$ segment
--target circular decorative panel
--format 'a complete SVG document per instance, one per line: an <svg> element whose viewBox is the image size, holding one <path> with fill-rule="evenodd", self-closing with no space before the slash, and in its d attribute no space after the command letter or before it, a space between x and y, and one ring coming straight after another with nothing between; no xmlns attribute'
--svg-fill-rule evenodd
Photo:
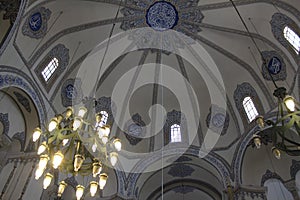
<svg viewBox="0 0 300 200"><path fill-rule="evenodd" d="M37 13L32 14L29 19L29 26L32 31L36 31L40 30L40 29L42 25L42 16L40 12L35 12Z"/></svg>
<svg viewBox="0 0 300 200"><path fill-rule="evenodd" d="M77 89L73 86L75 85L70 84L66 86L65 90L67 98L73 100L71 99L75 99L77 96Z"/></svg>
<svg viewBox="0 0 300 200"><path fill-rule="evenodd" d="M177 24L178 20L178 13L175 7L175 6L168 2L164 1L158 1L151 5L147 11L146 16L146 20L148 25L154 29L157 30L162 31L166 30L171 29Z"/></svg>
<svg viewBox="0 0 300 200"><path fill-rule="evenodd" d="M134 123L130 125L129 124L128 130L128 134L135 137L140 137L142 133L143 129L142 131L142 127Z"/></svg>
<svg viewBox="0 0 300 200"><path fill-rule="evenodd" d="M274 75L278 74L281 70L282 66L280 59L275 56L273 56L270 60L268 64L268 69L270 73Z"/></svg>
<svg viewBox="0 0 300 200"><path fill-rule="evenodd" d="M270 74L271 75L273 80L276 81L280 80L282 81L286 80L287 75L285 63L282 57L278 52L274 51L263 51L262 54L263 61L262 64L262 74L265 80L271 80Z"/></svg>
<svg viewBox="0 0 300 200"><path fill-rule="evenodd" d="M223 113L219 113L215 114L212 118L212 122L213 126L217 127L218 128L222 127L224 125L226 117Z"/></svg>
<svg viewBox="0 0 300 200"><path fill-rule="evenodd" d="M48 8L40 7L32 11L26 19L26 20L22 27L22 32L23 34L32 38L39 39L46 35L48 28L48 20L49 20L51 15L51 11Z"/></svg>

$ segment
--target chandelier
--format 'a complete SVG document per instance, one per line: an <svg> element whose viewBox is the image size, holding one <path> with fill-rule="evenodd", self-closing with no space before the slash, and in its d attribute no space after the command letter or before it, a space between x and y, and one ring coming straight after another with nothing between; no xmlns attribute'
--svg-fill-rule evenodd
<svg viewBox="0 0 300 200"><path fill-rule="evenodd" d="M273 143L272 152L277 159L280 159L281 155L281 152L284 152L291 156L300 156L300 136L299 138L300 130L300 118L299 103L291 96L286 94L286 90L283 86L278 88L276 88L273 94L278 100L278 107L277 116L276 120L266 120L261 116L256 117L256 122L260 129L261 130L253 135L252 144L253 147L260 148L262 143L266 145L269 143Z"/></svg>
<svg viewBox="0 0 300 200"><path fill-rule="evenodd" d="M100 113L96 113L92 120L86 107L81 107L77 110L69 106L64 112L53 117L48 124L48 127L43 131L39 127L34 130L33 135L33 142L39 142L40 146L38 148L37 153L40 157L39 163L35 173L35 179L38 179L44 175L43 188L46 189L50 186L54 176L54 170L58 170L61 173L76 176L80 175L84 177L89 176L92 180L89 185L90 193L92 197L96 194L98 187L102 190L106 183L108 176L105 172L104 168L108 166L112 167L116 165L118 158L118 153L121 149L121 140L115 137L110 137L110 126L103 123L102 116ZM82 183L76 186L76 196L77 200L81 199L84 193L85 186ZM68 184L63 180L59 183L57 196L61 197L67 185Z"/></svg>
<svg viewBox="0 0 300 200"><path fill-rule="evenodd" d="M281 155L281 152L284 152L291 156L300 156L300 118L299 103L291 96L286 93L286 88L282 87L278 87L272 75L267 67L266 61L262 53L249 30L245 22L239 12L233 0L229 0L234 8L253 43L256 48L260 54L262 58L263 63L263 67L266 67L271 80L275 87L276 88L273 94L277 99L278 108L277 112L277 116L275 120L270 120L272 119L265 120L263 116L258 116L255 120L260 130L253 135L250 145L254 147L260 148L262 143L266 145L269 143L273 143L272 152L277 159L280 159Z"/></svg>

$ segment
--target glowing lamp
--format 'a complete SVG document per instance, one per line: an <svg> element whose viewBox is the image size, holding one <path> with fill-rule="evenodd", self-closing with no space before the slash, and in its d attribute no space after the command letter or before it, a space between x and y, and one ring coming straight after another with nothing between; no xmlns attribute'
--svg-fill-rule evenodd
<svg viewBox="0 0 300 200"><path fill-rule="evenodd" d="M92 197L94 197L97 191L98 185L99 184L95 181L91 181L90 184L90 193Z"/></svg>
<svg viewBox="0 0 300 200"><path fill-rule="evenodd" d="M295 111L295 99L291 96L286 96L283 101L284 101L284 103L285 105L288 110L288 111L293 112Z"/></svg>
<svg viewBox="0 0 300 200"><path fill-rule="evenodd" d="M82 198L84 191L84 186L80 185L77 185L76 188L76 196L77 200L80 200Z"/></svg>
<svg viewBox="0 0 300 200"><path fill-rule="evenodd" d="M66 181L61 181L58 188L58 192L57 196L60 197L61 197L67 185L65 182Z"/></svg>
<svg viewBox="0 0 300 200"><path fill-rule="evenodd" d="M107 179L108 177L106 173L101 173L103 174L100 174L99 186L102 191L105 185L106 185Z"/></svg>
<svg viewBox="0 0 300 200"><path fill-rule="evenodd" d="M122 146L121 141L120 139L115 139L113 142L114 146L117 151L121 151Z"/></svg>
<svg viewBox="0 0 300 200"><path fill-rule="evenodd" d="M53 179L53 175L49 173L47 173L44 179L43 184L43 188L46 189L48 188L51 183L52 179Z"/></svg>
<svg viewBox="0 0 300 200"><path fill-rule="evenodd" d="M58 168L62 161L64 157L64 155L60 152L62 151L59 151L55 153L53 157L53 168L56 169Z"/></svg>
<svg viewBox="0 0 300 200"><path fill-rule="evenodd" d="M47 145L46 142L43 142L39 147L37 153L39 155L40 155L47 149Z"/></svg>
<svg viewBox="0 0 300 200"><path fill-rule="evenodd" d="M101 163L97 162L93 163L93 177L95 177L101 173L102 167Z"/></svg>
<svg viewBox="0 0 300 200"><path fill-rule="evenodd" d="M74 166L74 171L77 172L81 167L85 158L83 158L85 157L79 154L77 154L75 155Z"/></svg>
<svg viewBox="0 0 300 200"><path fill-rule="evenodd" d="M41 134L42 134L42 132L40 128L35 128L33 132L33 142L35 142L39 139Z"/></svg>

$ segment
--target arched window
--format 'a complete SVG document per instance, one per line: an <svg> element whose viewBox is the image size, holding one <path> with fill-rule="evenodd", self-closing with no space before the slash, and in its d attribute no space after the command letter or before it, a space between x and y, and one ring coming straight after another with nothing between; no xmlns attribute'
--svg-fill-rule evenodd
<svg viewBox="0 0 300 200"><path fill-rule="evenodd" d="M254 120L258 114L257 110L254 104L252 99L250 99L252 98L248 96L244 98L243 102L243 106L248 118L249 123L250 122Z"/></svg>
<svg viewBox="0 0 300 200"><path fill-rule="evenodd" d="M181 142L182 140L181 136L180 125L176 124L173 124L171 127L171 136L170 140L171 138L171 143L176 142Z"/></svg>
<svg viewBox="0 0 300 200"><path fill-rule="evenodd" d="M46 82L47 82L54 73L57 68L59 64L58 60L55 56L47 65L42 72L41 71L43 77Z"/></svg>
<svg viewBox="0 0 300 200"><path fill-rule="evenodd" d="M287 26L286 25L283 31L285 39L290 43L297 54L299 54L300 48L300 38L292 29Z"/></svg>
<svg viewBox="0 0 300 200"><path fill-rule="evenodd" d="M105 125L106 125L108 118L108 113L105 111L100 111L100 113L102 116L100 123L100 125L101 127Z"/></svg>
<svg viewBox="0 0 300 200"><path fill-rule="evenodd" d="M61 76L63 72L66 68L69 63L69 49L67 49L63 44L59 44L52 48L51 50L38 65L34 70L36 74L45 88L48 93L53 87L52 87L56 82L57 79ZM34 61L31 62L35 62L35 59Z"/></svg>

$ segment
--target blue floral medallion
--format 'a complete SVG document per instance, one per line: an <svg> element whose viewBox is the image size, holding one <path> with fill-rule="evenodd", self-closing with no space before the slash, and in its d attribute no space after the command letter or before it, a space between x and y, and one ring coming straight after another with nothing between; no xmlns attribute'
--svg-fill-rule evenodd
<svg viewBox="0 0 300 200"><path fill-rule="evenodd" d="M226 116L222 113L218 113L212 117L212 123L215 127L219 128L223 126L225 122L226 118Z"/></svg>
<svg viewBox="0 0 300 200"><path fill-rule="evenodd" d="M162 31L170 29L177 25L178 19L178 13L175 7L175 6L168 2L164 1L160 1L156 2L148 8L146 15L146 20L147 24L155 30Z"/></svg>
<svg viewBox="0 0 300 200"><path fill-rule="evenodd" d="M40 30L40 29L42 25L42 16L40 12L35 12L37 13L33 13L30 17L29 22L29 26L32 31L36 31Z"/></svg>
<svg viewBox="0 0 300 200"><path fill-rule="evenodd" d="M72 100L76 98L77 98L77 89L73 86L75 85L70 84L68 85L67 85L65 89L66 95L67 98L71 100Z"/></svg>
<svg viewBox="0 0 300 200"><path fill-rule="evenodd" d="M282 66L280 59L274 56L270 59L270 60L268 64L268 69L270 73L274 75L278 74L281 70Z"/></svg>

